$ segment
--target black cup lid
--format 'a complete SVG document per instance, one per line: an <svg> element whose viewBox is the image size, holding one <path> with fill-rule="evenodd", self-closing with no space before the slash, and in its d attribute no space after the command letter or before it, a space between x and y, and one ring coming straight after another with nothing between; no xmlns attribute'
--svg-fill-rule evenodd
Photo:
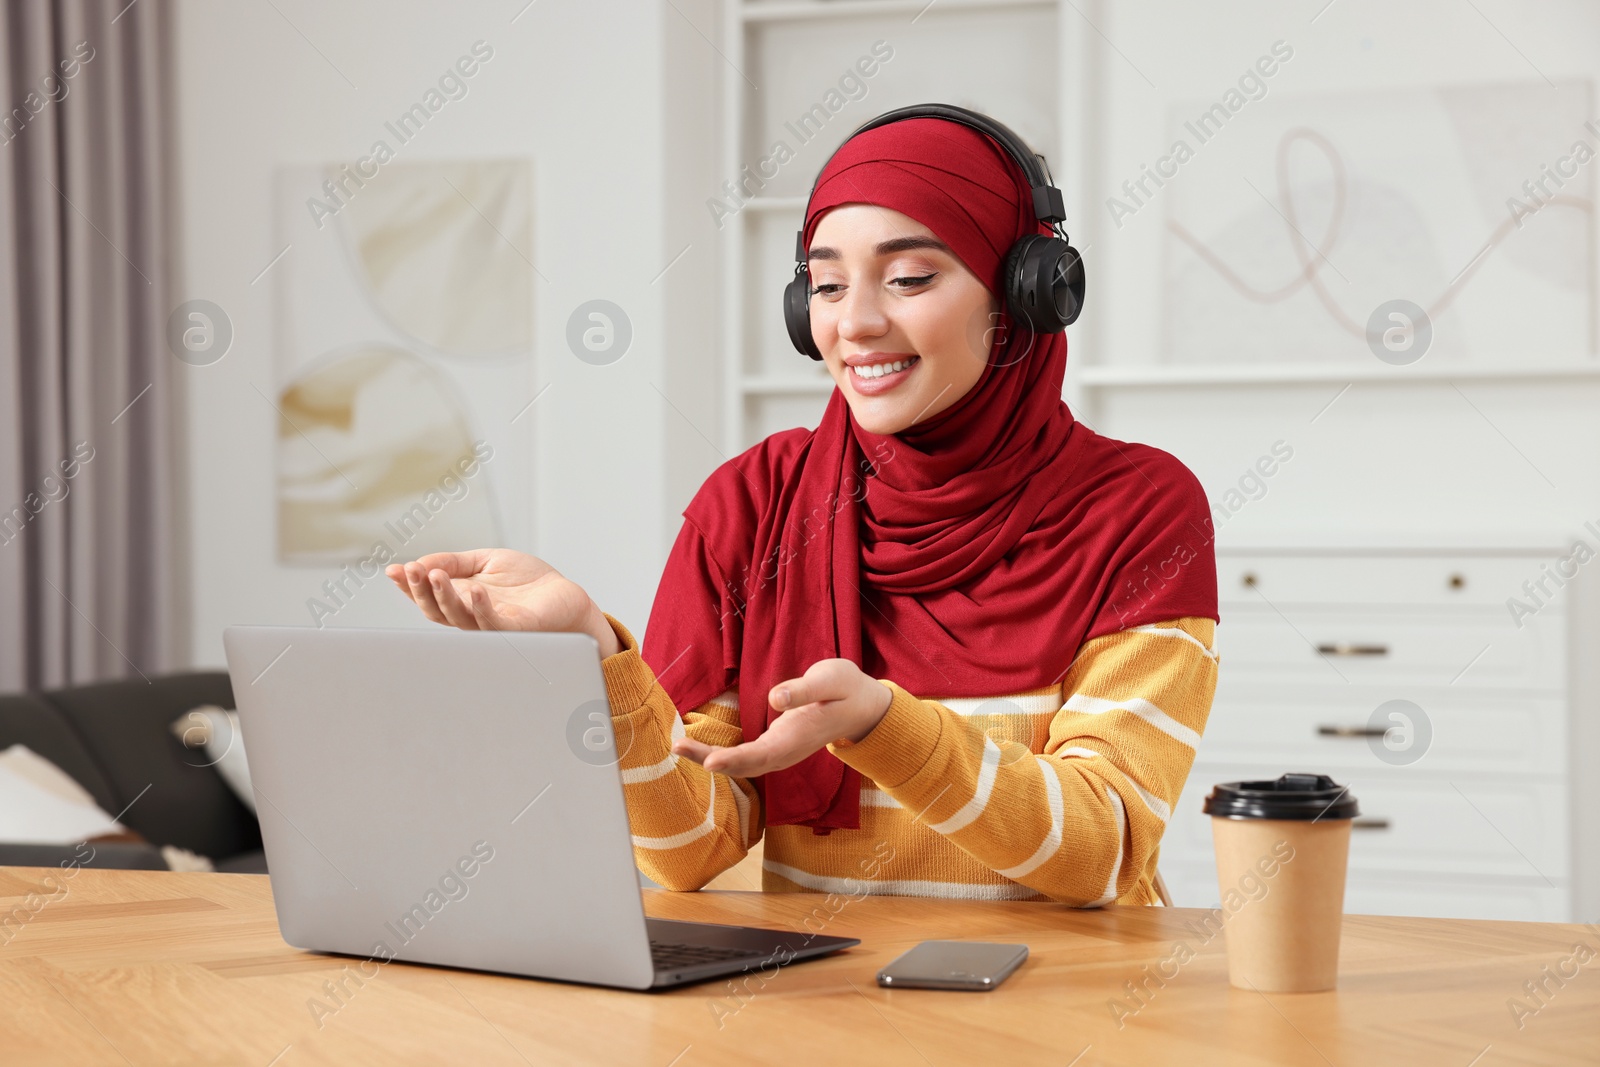
<svg viewBox="0 0 1600 1067"><path fill-rule="evenodd" d="M1287 773L1274 780L1248 781L1215 784L1204 802L1203 812L1216 817L1314 821L1322 819L1351 819L1359 814L1358 800L1326 774Z"/></svg>

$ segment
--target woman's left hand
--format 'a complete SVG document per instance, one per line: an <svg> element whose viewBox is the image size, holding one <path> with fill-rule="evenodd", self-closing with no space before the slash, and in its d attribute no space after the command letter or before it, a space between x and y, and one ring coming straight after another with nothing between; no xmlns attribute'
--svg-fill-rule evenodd
<svg viewBox="0 0 1600 1067"><path fill-rule="evenodd" d="M847 659L837 658L816 661L802 676L777 683L767 694L772 708L783 712L758 739L730 747L716 747L685 737L672 743L672 751L702 764L708 770L740 777L750 777L792 766L828 744L841 739L860 741L880 722L892 701L892 691Z"/></svg>

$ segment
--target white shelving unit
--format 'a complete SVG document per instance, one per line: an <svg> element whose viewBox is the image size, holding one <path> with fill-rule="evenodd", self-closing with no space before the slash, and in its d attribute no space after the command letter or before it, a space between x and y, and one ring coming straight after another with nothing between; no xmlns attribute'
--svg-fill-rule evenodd
<svg viewBox="0 0 1600 1067"><path fill-rule="evenodd" d="M1340 8L1309 28L1309 14L1257 2L1224 11L1172 8L1170 25L1149 26L1150 8L1108 0L722 0L722 175L732 180L767 155L784 118L801 113L877 38L893 44L895 58L721 227L724 445L730 457L778 428L816 422L834 386L822 367L792 350L779 313L807 191L830 151L858 124L892 107L937 100L977 108L1005 121L1047 159L1068 206L1068 227L1089 268L1088 313L1068 331L1067 402L1096 431L1169 448L1211 487L1226 487L1270 441L1290 438L1304 457L1249 521L1281 508L1249 553L1221 548L1224 678L1203 749L1163 844L1162 867L1181 904L1206 904L1216 888L1200 798L1212 782L1291 769L1329 771L1351 780L1370 815L1353 851L1348 910L1526 919L1583 917L1600 903L1600 802L1591 770L1600 746L1594 711L1600 680L1587 652L1600 628L1600 600L1588 575L1566 603L1521 632L1504 620L1504 598L1566 543L1550 533L1512 546L1482 532L1499 519L1600 514L1590 471L1569 459L1593 454L1597 438L1588 411L1600 382L1600 355L1558 357L1534 343L1475 350L1475 364L1431 354L1410 367L1353 357L1347 362L1163 363L1160 203L1119 234L1105 214L1108 191L1165 148L1168 108L1191 99L1213 101L1276 38L1292 39L1299 57L1271 87L1274 98L1479 80L1527 82L1520 54L1363 50L1362 34L1338 30ZM1412 698L1434 715L1437 748L1414 766L1386 766L1361 743L1319 734L1322 725L1357 723L1389 697ZM1299 589L1278 606L1334 643L1375 636L1390 652L1354 662L1343 681L1241 582L1240 567ZM1548 60L1553 75L1595 77L1592 55L1574 42ZM1502 733L1519 746L1522 763L1497 762L1479 750ZM1306 396L1360 385L1327 419ZM1332 527L1360 527L1355 546L1330 543ZM1411 23L1396 15L1390 43L1410 40ZM1495 647L1456 683L1452 679L1486 642ZM1590 249L1600 248L1600 213L1592 213ZM1464 486L1459 469L1482 473ZM1400 533L1368 530L1382 520Z"/></svg>
<svg viewBox="0 0 1600 1067"><path fill-rule="evenodd" d="M1600 380L1600 365L1548 364L1530 363L1509 367L1474 364L1445 363L1392 366L1376 363L1320 363L1296 364L1247 364L1196 366L1142 365L1093 365L1077 369L1077 378L1084 388L1130 388L1187 385L1251 384L1268 385L1352 382L1402 384L1420 382L1478 381L1521 381Z"/></svg>
<svg viewBox="0 0 1600 1067"><path fill-rule="evenodd" d="M1600 366L1528 366L1515 370L1481 366L1448 366L1402 368L1333 364L1308 364L1304 365L1181 367L1089 367L1078 371L1078 381L1083 388L1155 388L1198 385L1264 385L1361 382L1402 384L1420 382L1476 381L1525 381L1600 380ZM740 376L740 384L746 396L809 394L826 395L832 388L831 380L799 375L745 375Z"/></svg>
<svg viewBox="0 0 1600 1067"><path fill-rule="evenodd" d="M1154 362L1152 352L1129 348L1126 315L1096 303L1096 294L1130 285L1127 262L1148 269L1147 250L1130 253L1129 238L1113 234L1104 214L1105 197L1127 166L1122 149L1130 137L1159 138L1159 115L1169 101L1214 88L1209 62L1154 72L1159 89L1111 42L1129 32L1134 10L1105 0L724 0L723 50L730 68L724 81L723 173L732 176L765 153L757 101L801 79L801 91L824 88L817 71L829 69L813 47L795 48L793 70L755 71L765 43L789 33L808 47L828 38L866 43L879 31L897 48L897 57L864 99L845 108L821 138L830 150L855 124L895 105L931 99L974 104L997 85L965 84L964 79L1013 77L1016 68L1048 66L1053 93L1032 107L1018 107L1001 92L992 113L1019 129L1031 120L1049 135L1029 138L1048 158L1069 205L1068 227L1085 254L1090 274L1090 310L1082 323L1070 329L1066 398L1092 425L1099 425L1108 402L1125 392L1176 387L1289 387L1353 382L1392 385L1500 382L1518 386L1600 381L1600 357L1554 363L1542 356L1495 355L1494 361L1468 365L1432 360L1401 368L1368 361L1191 365ZM832 381L788 347L777 312L782 283L789 275L791 232L803 212L805 191L825 156L821 152L788 165L806 179L784 194L750 198L723 227L724 297L723 331L725 439L732 455L772 429L821 410ZM997 39L1017 57L1004 71L980 59L934 68L938 37L965 17L982 20L963 26L965 44ZM750 365L763 336L778 336L781 351L799 361L776 366ZM761 243L763 227L781 250L783 271L763 274L774 265ZM1459 81L1465 74L1452 68L1417 76L1418 83ZM1043 16L1054 25L1048 35L1018 30ZM1304 89L1324 92L1351 80L1334 77ZM775 404L790 419L763 420L762 411ZM1160 34L1145 35L1146 54L1158 54ZM1272 35L1299 27L1261 27L1263 47ZM1600 243L1600 213L1588 223ZM1034 54L1042 35L1051 47Z"/></svg>
<svg viewBox="0 0 1600 1067"><path fill-rule="evenodd" d="M1058 146L1074 143L1076 123L1068 120L1060 71L1078 69L1064 57L1081 46L1059 0L804 0L724 0L721 50L729 68L723 81L722 172L738 184L746 167L768 156L773 139L794 139L774 128L762 111L776 100L815 101L831 86L823 71L848 70L844 57L867 53L874 40L886 40L895 53L866 84L866 94L842 107L779 173L722 222L723 291L721 337L724 358L723 424L727 455L735 455L775 429L818 420L834 385L824 369L791 349L779 312L782 288L792 273L793 231L799 228L810 186L825 159L851 130L876 114L907 104L935 101L961 104L997 115L1044 154L1070 198L1074 180ZM994 54L1021 53L1018 63L984 62L984 49ZM805 57L790 71L779 61L787 54Z"/></svg>
<svg viewBox="0 0 1600 1067"><path fill-rule="evenodd" d="M838 20L866 15L907 14L919 16L935 5L928 0L748 0L742 5L744 21L750 23L779 21ZM1054 6L1054 0L938 0L938 7L944 11L973 10L994 11L1000 9L1024 7Z"/></svg>

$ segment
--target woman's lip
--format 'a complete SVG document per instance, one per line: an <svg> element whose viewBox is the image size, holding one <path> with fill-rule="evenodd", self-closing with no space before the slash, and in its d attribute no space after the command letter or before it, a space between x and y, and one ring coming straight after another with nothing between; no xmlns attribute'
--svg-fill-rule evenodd
<svg viewBox="0 0 1600 1067"><path fill-rule="evenodd" d="M856 374L854 368L848 368L846 372L849 376L855 391L861 395L877 395L894 388L919 366L921 361L920 357L915 357L909 366L899 371L870 379L864 378Z"/></svg>

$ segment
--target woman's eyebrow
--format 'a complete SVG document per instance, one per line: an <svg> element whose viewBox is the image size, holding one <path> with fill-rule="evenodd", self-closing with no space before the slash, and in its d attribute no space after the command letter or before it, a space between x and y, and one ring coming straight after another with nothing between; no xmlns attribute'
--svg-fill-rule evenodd
<svg viewBox="0 0 1600 1067"><path fill-rule="evenodd" d="M923 236L907 236L886 240L877 244L873 250L876 255L883 256L905 251L924 249L950 253L949 247L936 238ZM808 255L809 259L836 260L842 258L838 250L827 246L818 246L809 250Z"/></svg>

